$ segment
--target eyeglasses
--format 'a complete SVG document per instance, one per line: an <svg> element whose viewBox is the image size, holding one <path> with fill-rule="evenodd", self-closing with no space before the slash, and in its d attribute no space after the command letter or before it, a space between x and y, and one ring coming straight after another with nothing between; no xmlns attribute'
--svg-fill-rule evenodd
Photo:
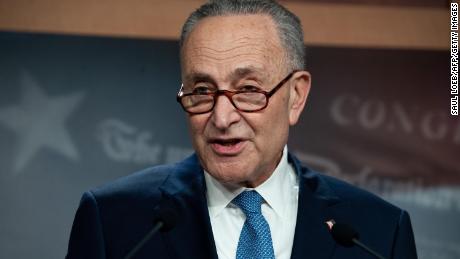
<svg viewBox="0 0 460 259"><path fill-rule="evenodd" d="M237 91L221 90L210 91L206 89L205 92L198 92L196 88L192 93L183 93L183 84L177 96L177 100L181 105L184 110L190 114L200 114L212 111L219 95L225 95L230 100L232 104L238 111L247 112L256 112L264 109L268 106L269 98L277 92L298 70L294 70L283 79L269 92L261 90L241 90Z"/></svg>

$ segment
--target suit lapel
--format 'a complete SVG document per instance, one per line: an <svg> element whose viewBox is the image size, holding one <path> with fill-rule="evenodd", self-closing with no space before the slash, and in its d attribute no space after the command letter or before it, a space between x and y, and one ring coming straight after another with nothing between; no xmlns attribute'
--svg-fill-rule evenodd
<svg viewBox="0 0 460 259"><path fill-rule="evenodd" d="M205 182L203 172L195 154L174 168L178 172L172 172L169 177L160 188L163 194L164 201L176 207L179 214L177 225L170 231L163 234L171 258L217 258L217 254L214 241L207 207Z"/></svg>
<svg viewBox="0 0 460 259"><path fill-rule="evenodd" d="M171 258L218 258L210 222L206 199L206 190L203 171L195 154L172 169L178 171L171 173L160 188L165 202L176 207L179 214L179 219L176 226L170 231L162 234ZM336 245L329 232L325 222L334 218L333 207L340 202L331 189L321 179L317 174L301 166L299 161L289 153L288 160L295 168L299 181L299 196L297 220L291 259L312 258L319 259L332 258Z"/></svg>
<svg viewBox="0 0 460 259"><path fill-rule="evenodd" d="M333 206L340 202L331 189L319 178L317 174L305 168L302 168L299 161L291 155L289 155L289 162L294 165L299 181L299 196L298 209L293 248L291 257L292 259L311 258L320 259L333 257L336 246L335 240L334 242L325 223L328 220L333 219Z"/></svg>

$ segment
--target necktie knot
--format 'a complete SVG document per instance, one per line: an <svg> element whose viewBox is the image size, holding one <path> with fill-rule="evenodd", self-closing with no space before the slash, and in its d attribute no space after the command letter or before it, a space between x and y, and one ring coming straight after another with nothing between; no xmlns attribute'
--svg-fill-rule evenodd
<svg viewBox="0 0 460 259"><path fill-rule="evenodd" d="M232 201L235 205L237 205L247 216L250 212L251 213L261 214L261 206L263 199L261 195L255 191L245 191L241 193Z"/></svg>

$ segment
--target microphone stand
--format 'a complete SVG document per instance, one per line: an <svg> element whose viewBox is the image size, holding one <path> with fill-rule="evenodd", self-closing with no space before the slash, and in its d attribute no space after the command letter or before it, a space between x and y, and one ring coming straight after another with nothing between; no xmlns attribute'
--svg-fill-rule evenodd
<svg viewBox="0 0 460 259"><path fill-rule="evenodd" d="M164 226L164 222L163 221L159 221L137 245L123 258L126 259L131 259L145 244L150 238Z"/></svg>
<svg viewBox="0 0 460 259"><path fill-rule="evenodd" d="M376 252L359 241L358 239L354 238L353 237L352 242L355 244L360 247L367 252L372 255L379 259L387 259Z"/></svg>

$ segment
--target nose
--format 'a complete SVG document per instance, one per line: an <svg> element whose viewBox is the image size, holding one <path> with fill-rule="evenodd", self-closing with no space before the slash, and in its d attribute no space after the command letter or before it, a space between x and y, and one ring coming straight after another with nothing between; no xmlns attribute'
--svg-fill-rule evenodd
<svg viewBox="0 0 460 259"><path fill-rule="evenodd" d="M241 118L241 117L237 109L234 107L229 98L224 95L221 95L216 98L216 102L212 112L211 120L213 124L217 129L221 130L225 130L229 128L233 124L238 122Z"/></svg>

